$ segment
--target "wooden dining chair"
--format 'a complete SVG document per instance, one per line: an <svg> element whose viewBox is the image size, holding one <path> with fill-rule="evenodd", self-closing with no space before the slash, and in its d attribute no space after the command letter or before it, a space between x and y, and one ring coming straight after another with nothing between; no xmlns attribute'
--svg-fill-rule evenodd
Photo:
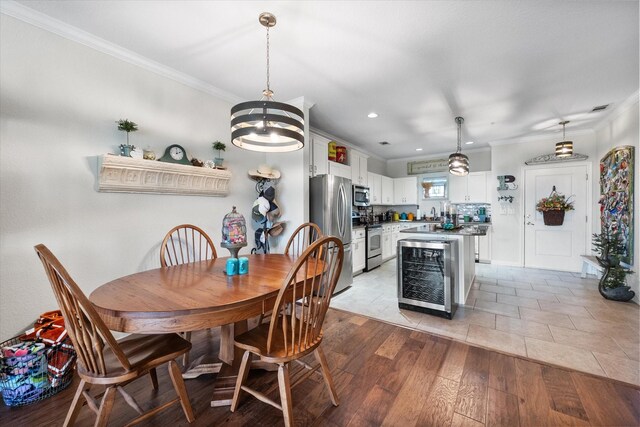
<svg viewBox="0 0 640 427"><path fill-rule="evenodd" d="M161 245L160 256L161 267L165 267L217 258L217 253L210 237L200 228L194 225L188 224L182 224L171 229L164 238ZM186 369L189 362L189 354L187 351L183 358L183 365ZM186 340L191 341L191 331L181 333Z"/></svg>
<svg viewBox="0 0 640 427"><path fill-rule="evenodd" d="M132 423L144 420L175 403L180 402L187 420L190 424L195 419L180 370L175 359L189 351L192 344L176 334L139 335L133 334L121 340L115 339L91 303L58 260L45 245L40 244L35 246L35 250L43 265L64 318L65 326L74 346L79 362L77 371L81 379L63 426L73 425L85 403L97 416L95 426L106 426L114 404L116 391L120 393L124 399L139 415ZM168 362L169 373L178 398L145 412L130 394L122 387L139 377L150 374L153 388L157 390L158 386L156 368ZM107 387L98 402L89 392L93 385Z"/></svg>
<svg viewBox="0 0 640 427"><path fill-rule="evenodd" d="M244 351L230 410L234 412L238 407L242 392L246 391L260 400L282 410L286 427L293 425L291 390L289 375L289 364L313 352L318 364L303 376L301 380L306 378L320 368L333 405L338 406L338 399L324 354L320 346L322 339L322 325L343 264L344 251L342 242L335 237L329 236L318 239L308 247L296 261L286 278L277 296L270 323L261 325L235 338L235 346ZM244 385L248 375L252 359L255 354L263 362L278 364L278 379L281 404L277 403L263 394ZM299 305L290 303L301 302Z"/></svg>
<svg viewBox="0 0 640 427"><path fill-rule="evenodd" d="M319 225L309 222L301 225L295 230L289 239L285 248L284 253L294 256L300 256L309 246L312 243L318 239L323 235Z"/></svg>
<svg viewBox="0 0 640 427"><path fill-rule="evenodd" d="M200 228L194 225L188 224L182 224L173 228L167 233L162 242L160 252L160 258L161 266L164 267L200 261L217 258L217 253L210 237Z"/></svg>

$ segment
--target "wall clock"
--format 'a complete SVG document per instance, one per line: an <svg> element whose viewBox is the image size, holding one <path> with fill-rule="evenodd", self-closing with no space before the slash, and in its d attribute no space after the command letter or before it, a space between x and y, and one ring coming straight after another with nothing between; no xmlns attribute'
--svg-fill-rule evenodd
<svg viewBox="0 0 640 427"><path fill-rule="evenodd" d="M187 165L191 165L191 162L188 160L185 149L181 146L177 144L172 144L166 148L163 156L158 160L165 162L182 164Z"/></svg>

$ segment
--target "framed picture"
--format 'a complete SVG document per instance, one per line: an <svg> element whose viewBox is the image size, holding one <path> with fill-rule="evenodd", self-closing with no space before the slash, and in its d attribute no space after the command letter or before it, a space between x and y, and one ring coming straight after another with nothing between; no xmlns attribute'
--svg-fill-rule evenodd
<svg viewBox="0 0 640 427"><path fill-rule="evenodd" d="M600 196L601 228L602 232L619 233L626 249L624 256L621 261L629 266L633 265L634 253L634 214L633 210L634 202L634 146L621 146L613 149L606 154L600 162Z"/></svg>

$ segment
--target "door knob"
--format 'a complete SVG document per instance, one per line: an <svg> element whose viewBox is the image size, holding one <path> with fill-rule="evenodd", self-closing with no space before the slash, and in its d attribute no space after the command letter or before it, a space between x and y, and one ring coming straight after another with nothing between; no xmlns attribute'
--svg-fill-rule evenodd
<svg viewBox="0 0 640 427"><path fill-rule="evenodd" d="M533 222L528 221L527 220L526 225L535 225Z"/></svg>

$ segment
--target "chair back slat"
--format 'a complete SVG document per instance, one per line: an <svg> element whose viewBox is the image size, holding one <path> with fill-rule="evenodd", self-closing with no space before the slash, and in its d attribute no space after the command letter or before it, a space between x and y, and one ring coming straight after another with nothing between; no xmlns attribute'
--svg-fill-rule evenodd
<svg viewBox="0 0 640 427"><path fill-rule="evenodd" d="M275 340L282 340L287 355L290 356L304 351L321 340L322 326L329 304L343 265L344 251L342 242L338 238L331 236L326 236L314 241L297 259L287 277L277 297L271 319L267 343L267 352L269 353Z"/></svg>
<svg viewBox="0 0 640 427"><path fill-rule="evenodd" d="M287 243L284 253L297 257L301 255L309 246L312 243L323 236L321 229L317 224L308 222L301 225L294 231Z"/></svg>
<svg viewBox="0 0 640 427"><path fill-rule="evenodd" d="M128 360L120 348L117 342L96 311L92 304L58 260L45 245L40 244L34 247L37 254L42 263L65 321L65 327L72 341L80 361L87 372L96 375L108 375L104 358L104 349L107 348L111 350L125 370L130 370L131 366Z"/></svg>
<svg viewBox="0 0 640 427"><path fill-rule="evenodd" d="M161 245L160 258L161 266L164 267L200 261L217 258L217 254L215 248L211 239L203 230L196 226L188 224L182 224L171 229L164 238Z"/></svg>

